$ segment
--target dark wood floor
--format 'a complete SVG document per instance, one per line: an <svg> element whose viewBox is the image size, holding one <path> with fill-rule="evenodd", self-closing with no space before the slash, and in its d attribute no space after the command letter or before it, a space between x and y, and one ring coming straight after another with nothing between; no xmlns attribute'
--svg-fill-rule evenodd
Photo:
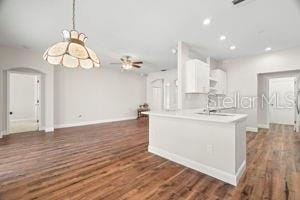
<svg viewBox="0 0 300 200"><path fill-rule="evenodd" d="M54 134L27 133L12 135L0 140L0 199L44 199L58 200L69 199L103 199L107 200L126 199L134 199L139 200L148 199L157 200L172 199L176 200L195 199L280 199L300 199L300 136L292 132L292 127L287 126L273 125L270 130L260 130L258 134L252 133L247 133L247 170L237 188L216 179L166 160L147 152L148 134L148 126L147 121L138 121L134 120L121 122L57 130Z"/></svg>

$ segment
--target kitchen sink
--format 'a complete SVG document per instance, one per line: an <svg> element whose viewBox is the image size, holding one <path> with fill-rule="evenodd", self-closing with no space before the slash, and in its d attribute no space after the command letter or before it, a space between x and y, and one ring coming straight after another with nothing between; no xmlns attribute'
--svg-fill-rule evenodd
<svg viewBox="0 0 300 200"><path fill-rule="evenodd" d="M202 112L204 113L195 113L201 115L214 116L233 116L231 114L217 113L212 113L208 114L210 113L206 113Z"/></svg>

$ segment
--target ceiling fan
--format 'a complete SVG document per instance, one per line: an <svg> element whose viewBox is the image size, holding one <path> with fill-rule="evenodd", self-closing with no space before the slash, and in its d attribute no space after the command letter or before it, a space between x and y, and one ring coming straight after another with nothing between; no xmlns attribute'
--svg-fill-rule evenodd
<svg viewBox="0 0 300 200"><path fill-rule="evenodd" d="M125 56L121 58L120 61L122 62L118 63L109 63L112 65L121 65L122 67L122 69L129 70L135 68L141 68L141 66L140 65L144 63L141 61L133 61L131 56Z"/></svg>

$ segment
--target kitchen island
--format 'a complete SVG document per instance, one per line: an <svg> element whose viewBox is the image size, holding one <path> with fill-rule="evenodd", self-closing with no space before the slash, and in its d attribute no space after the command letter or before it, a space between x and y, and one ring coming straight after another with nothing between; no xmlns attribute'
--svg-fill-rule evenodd
<svg viewBox="0 0 300 200"><path fill-rule="evenodd" d="M145 112L149 117L149 142L148 151L175 162L236 186L244 172L246 167L246 121L247 115L240 114L218 113L209 114L202 111L192 110L184 111L157 111Z"/></svg>

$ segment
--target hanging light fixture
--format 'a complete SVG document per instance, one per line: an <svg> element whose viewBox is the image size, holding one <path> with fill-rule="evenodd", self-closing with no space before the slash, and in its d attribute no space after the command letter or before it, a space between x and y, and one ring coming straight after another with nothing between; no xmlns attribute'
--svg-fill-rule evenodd
<svg viewBox="0 0 300 200"><path fill-rule="evenodd" d="M79 33L75 28L75 0L73 0L73 13L72 18L73 28L71 31L63 30L62 33L64 41L60 42L47 49L43 56L44 60L53 65L61 65L66 67L73 68L81 67L85 69L90 69L94 67L100 67L100 62L95 52L90 49L85 45L87 38L84 33Z"/></svg>

